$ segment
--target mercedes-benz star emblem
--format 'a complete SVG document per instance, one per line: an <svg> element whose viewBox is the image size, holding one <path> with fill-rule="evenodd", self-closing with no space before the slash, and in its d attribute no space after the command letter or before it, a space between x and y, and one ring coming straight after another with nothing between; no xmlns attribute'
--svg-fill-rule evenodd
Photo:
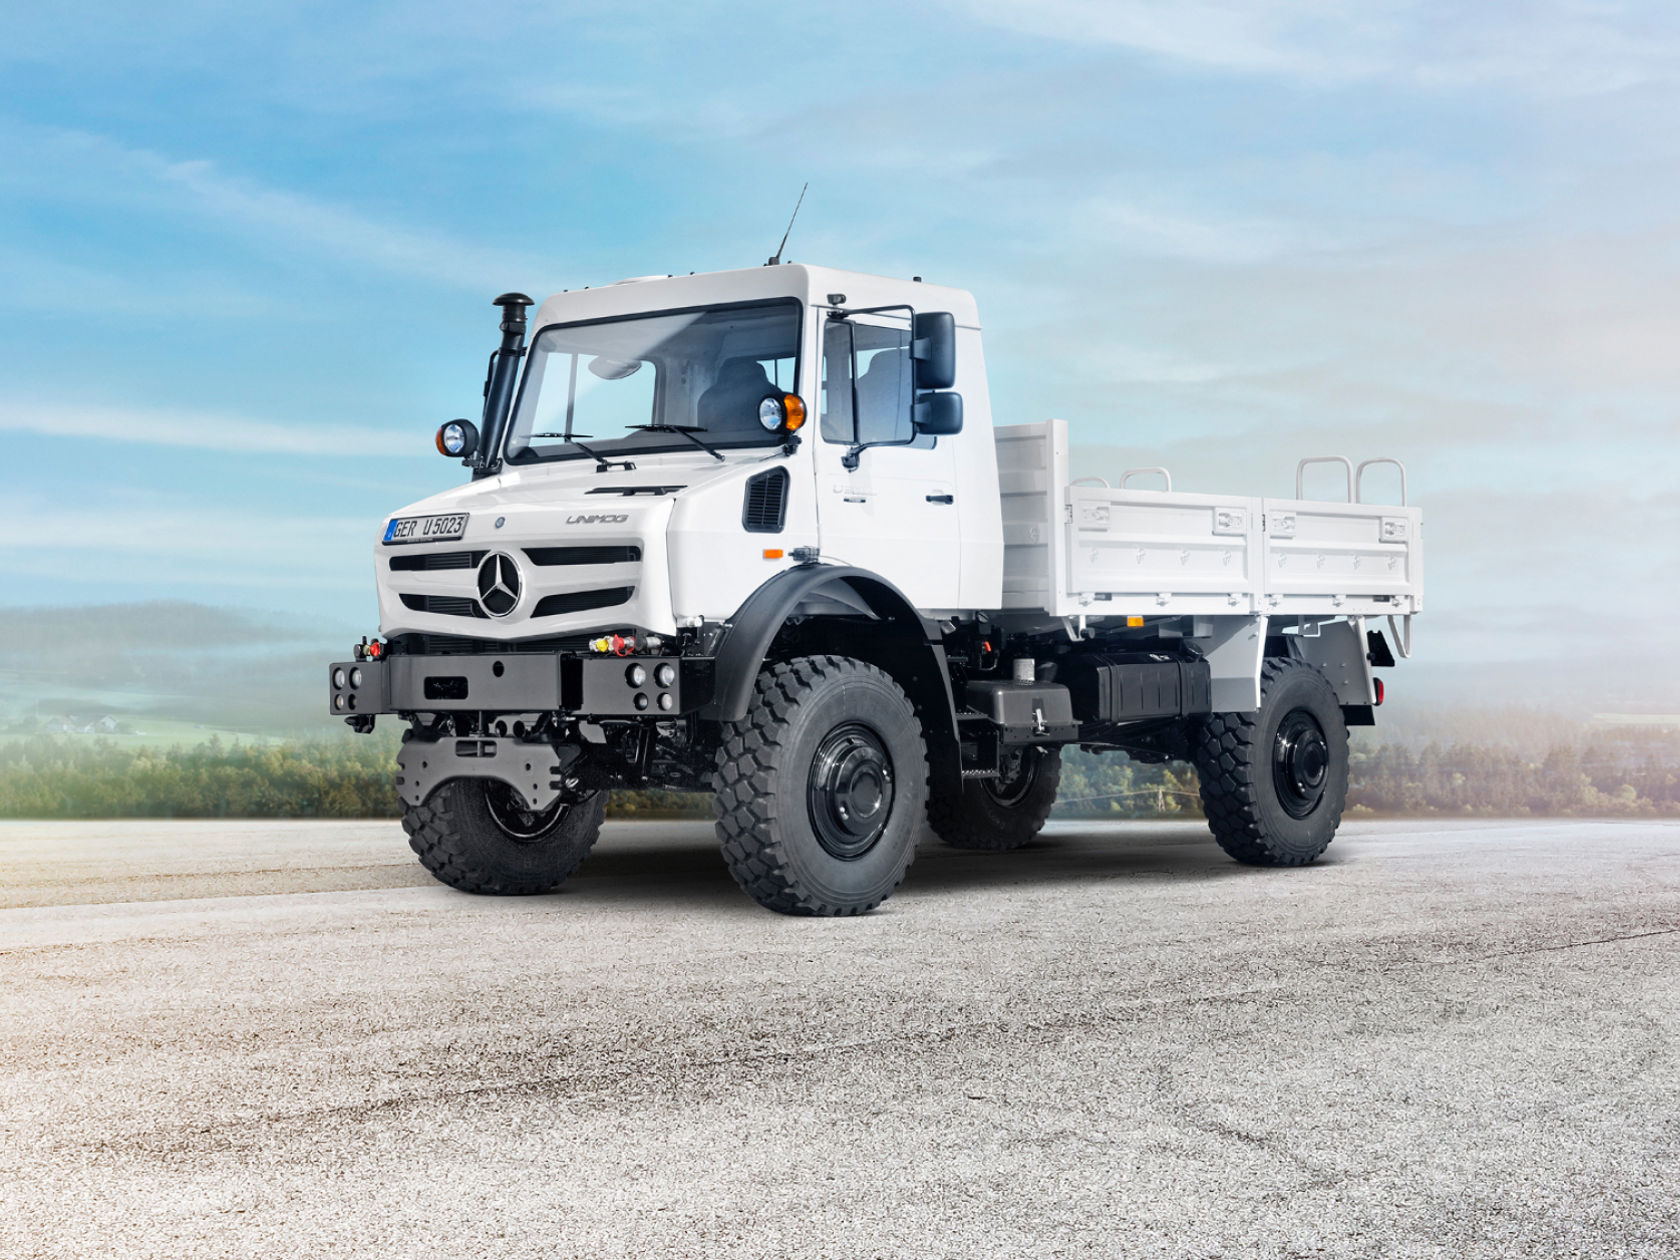
<svg viewBox="0 0 1680 1260"><path fill-rule="evenodd" d="M477 575L477 588L482 605L491 616L502 617L512 612L519 602L521 587L520 570L512 557L502 553L493 553L480 564Z"/></svg>

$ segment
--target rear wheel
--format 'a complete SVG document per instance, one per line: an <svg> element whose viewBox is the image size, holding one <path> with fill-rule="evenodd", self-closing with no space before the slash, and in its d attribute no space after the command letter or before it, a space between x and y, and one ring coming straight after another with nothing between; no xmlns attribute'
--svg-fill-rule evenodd
<svg viewBox="0 0 1680 1260"><path fill-rule="evenodd" d="M872 910L899 885L913 857L916 833L925 809L928 771L924 740L912 703L887 673L855 659L824 655L769 665L760 674L746 719L726 727L713 778L717 833L725 861L737 882L762 905L784 914L847 915Z"/></svg>
<svg viewBox="0 0 1680 1260"><path fill-rule="evenodd" d="M422 864L441 882L463 891L496 895L527 895L545 893L559 887L581 864L601 831L607 793L597 792L576 803L558 802L542 812L529 810L516 792L498 779L455 779L440 785L422 805L405 807L403 825Z"/></svg>
<svg viewBox="0 0 1680 1260"><path fill-rule="evenodd" d="M1006 851L1022 847L1037 835L1047 820L1057 797L1062 757L1058 748L1026 747L1005 751L1000 758L1000 775L994 779L964 779L958 792L935 791L929 800L928 823L943 841L957 848L990 851Z"/></svg>
<svg viewBox="0 0 1680 1260"><path fill-rule="evenodd" d="M1202 721L1196 733L1195 754L1204 811L1216 840L1232 858L1251 865L1301 866L1317 858L1334 838L1345 805L1348 777L1348 739L1338 699L1328 680L1317 669L1301 661L1271 657L1263 665L1261 708L1253 713L1217 713Z"/></svg>

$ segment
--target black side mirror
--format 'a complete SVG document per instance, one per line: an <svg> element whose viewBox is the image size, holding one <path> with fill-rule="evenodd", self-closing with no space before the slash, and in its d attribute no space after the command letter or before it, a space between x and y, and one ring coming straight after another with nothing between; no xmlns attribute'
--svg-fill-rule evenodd
<svg viewBox="0 0 1680 1260"><path fill-rule="evenodd" d="M960 394L952 392L930 393L917 400L914 407L914 427L918 434L937 436L949 436L959 434L963 426L963 400Z"/></svg>
<svg viewBox="0 0 1680 1260"><path fill-rule="evenodd" d="M943 390L952 388L955 382L955 317L949 312L927 312L915 315L912 348L915 388L919 390Z"/></svg>

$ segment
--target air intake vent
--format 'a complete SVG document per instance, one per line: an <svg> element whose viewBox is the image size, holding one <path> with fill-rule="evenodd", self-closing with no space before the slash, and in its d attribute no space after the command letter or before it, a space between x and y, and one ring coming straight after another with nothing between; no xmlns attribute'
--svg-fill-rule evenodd
<svg viewBox="0 0 1680 1260"><path fill-rule="evenodd" d="M466 597L417 594L402 594L400 597L405 607L412 610L444 615L482 618L486 615L476 601Z"/></svg>
<svg viewBox="0 0 1680 1260"><path fill-rule="evenodd" d="M390 556L389 567L391 571L430 571L475 568L487 553L483 551L458 551Z"/></svg>
<svg viewBox="0 0 1680 1260"><path fill-rule="evenodd" d="M634 587L621 587L555 594L543 597L535 606L532 617L540 617L572 613L615 606L627 602L633 593Z"/></svg>
<svg viewBox="0 0 1680 1260"><path fill-rule="evenodd" d="M742 523L746 532L779 533L784 528L789 477L785 468L779 467L753 477L747 481L743 508Z"/></svg>
<svg viewBox="0 0 1680 1260"><path fill-rule="evenodd" d="M539 566L595 565L638 562L641 558L641 549L636 546L581 546L573 547L528 548L524 552L532 563Z"/></svg>

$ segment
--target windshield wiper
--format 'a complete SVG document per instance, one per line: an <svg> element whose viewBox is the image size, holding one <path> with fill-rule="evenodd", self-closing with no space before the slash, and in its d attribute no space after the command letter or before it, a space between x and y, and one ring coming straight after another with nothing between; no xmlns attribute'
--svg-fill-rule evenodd
<svg viewBox="0 0 1680 1260"><path fill-rule="evenodd" d="M629 428L642 431L678 433L720 462L725 462L725 457L716 449L695 435L704 429L699 426L682 426L663 423L649 423L627 426Z"/></svg>
<svg viewBox="0 0 1680 1260"><path fill-rule="evenodd" d="M576 447L590 457L597 460L597 472L608 472L616 462L626 470L635 470L636 465L628 459L612 460L589 447L575 437L564 433L540 433L530 435L527 442L543 439L557 439Z"/></svg>

